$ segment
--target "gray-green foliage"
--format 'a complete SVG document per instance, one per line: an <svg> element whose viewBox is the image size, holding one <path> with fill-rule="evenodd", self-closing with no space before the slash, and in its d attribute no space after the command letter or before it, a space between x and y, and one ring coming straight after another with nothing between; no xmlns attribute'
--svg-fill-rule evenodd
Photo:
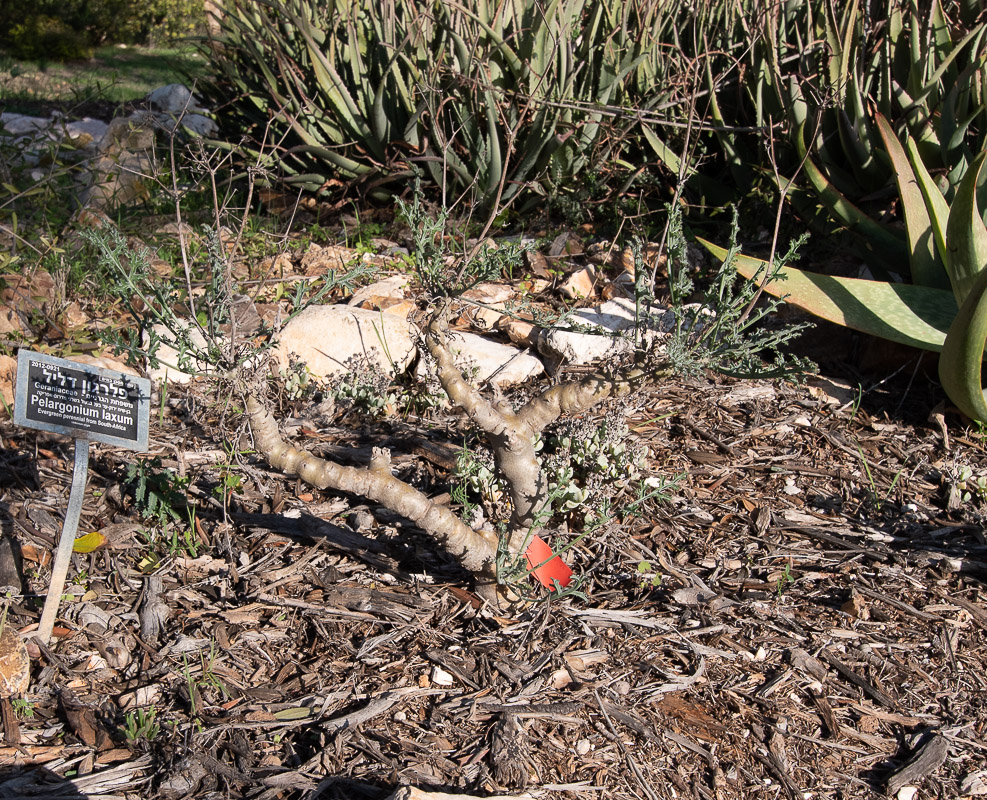
<svg viewBox="0 0 987 800"><path fill-rule="evenodd" d="M599 509L622 491L640 482L645 453L644 449L629 442L629 431L623 417L623 408L611 408L599 421L586 417L562 420L551 427L537 445L548 485L549 506L544 510L546 521L557 521L578 510L590 524L597 518ZM483 446L462 448L453 475L452 499L463 508L464 517L469 519L480 504L493 519L507 514L508 493L506 484L495 468L492 454Z"/></svg>
<svg viewBox="0 0 987 800"><path fill-rule="evenodd" d="M139 458L127 465L126 479L133 489L136 508L144 519L153 520L165 528L169 523L187 521L187 513L188 499L185 491L189 484L188 478L179 476L172 470L163 467L160 457Z"/></svg>
<svg viewBox="0 0 987 800"><path fill-rule="evenodd" d="M120 329L106 328L100 336L119 355L123 355L132 366L143 367L145 360L152 369L160 365L159 354L163 344L176 350L176 363L167 365L189 373L211 372L223 378L236 377L270 345L272 331L263 325L246 337L231 337L235 301L238 297L225 244L214 231L207 232L206 263L192 265L203 278L201 294L193 293L189 284L176 279L162 279L151 270L151 254L143 244L131 244L116 228L88 229L84 235L99 254L100 266L110 278L110 293L117 298L133 323ZM319 301L335 288L352 289L366 275L366 268L358 264L342 272L330 269L320 281L298 282L292 302L293 313Z"/></svg>
<svg viewBox="0 0 987 800"><path fill-rule="evenodd" d="M758 281L750 281L738 274L736 265L738 226L736 209L733 220L730 251L698 296L698 302L689 303L695 288L680 211L674 206L669 211L668 256L670 285L674 324L666 349L666 357L675 371L687 375L697 375L709 369L732 377L755 378L797 377L815 368L807 359L785 353L786 346L809 325L805 323L781 323L772 315L784 301L760 291ZM802 237L793 243L786 253L769 266L767 274L758 278L767 282L778 280L782 267L795 259L798 249L806 239Z"/></svg>
<svg viewBox="0 0 987 800"><path fill-rule="evenodd" d="M384 372L367 357L362 355L353 357L345 363L346 370L327 381L327 387L337 407L347 411L353 411L374 418L383 416L396 410L398 399L398 391L390 375Z"/></svg>
<svg viewBox="0 0 987 800"><path fill-rule="evenodd" d="M450 251L449 244L457 239L450 230L450 211L444 207L434 210L430 209L423 196L420 183L416 183L416 189L412 201L397 200L398 214L410 228L412 239L412 264L429 299L444 297L457 297L481 282L513 274L521 269L525 246L516 242L504 242L498 246L484 242L471 251L458 256Z"/></svg>

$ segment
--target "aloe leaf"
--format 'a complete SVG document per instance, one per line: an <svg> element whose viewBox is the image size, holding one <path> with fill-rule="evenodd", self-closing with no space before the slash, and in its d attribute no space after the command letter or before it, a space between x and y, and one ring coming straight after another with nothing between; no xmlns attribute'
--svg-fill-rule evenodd
<svg viewBox="0 0 987 800"><path fill-rule="evenodd" d="M969 293L947 334L939 360L939 377L947 396L963 413L976 420L987 423L987 408L982 381L983 356L987 339L987 271L983 271Z"/></svg>
<svg viewBox="0 0 987 800"><path fill-rule="evenodd" d="M949 279L942 264L937 258L932 225L924 196L904 150L890 125L883 115L877 114L876 121L879 133L892 162L902 202L910 253L911 280L914 284L944 289L949 289Z"/></svg>
<svg viewBox="0 0 987 800"><path fill-rule="evenodd" d="M648 124L642 122L641 129L646 139L658 158L673 174L680 175L681 164L675 152L662 141Z"/></svg>
<svg viewBox="0 0 987 800"><path fill-rule="evenodd" d="M864 186L874 187L883 186L886 179L886 171L874 156L874 136L868 125L864 101L856 74L851 74L846 91L850 112L839 109L839 136L858 183Z"/></svg>
<svg viewBox="0 0 987 800"><path fill-rule="evenodd" d="M899 269L907 262L908 254L905 244L896 236L882 227L847 199L827 178L807 154L804 138L804 126L794 135L798 156L804 160L803 170L818 194L820 202L849 228L869 242L877 256L885 263L897 263Z"/></svg>
<svg viewBox="0 0 987 800"><path fill-rule="evenodd" d="M972 29L960 42L955 45L949 54L940 64L924 86L910 98L912 105L923 105L928 96L937 90L941 84L944 76L950 69L955 61L966 46L982 35L985 29L985 24L981 24ZM904 110L907 114L911 109L903 105Z"/></svg>
<svg viewBox="0 0 987 800"><path fill-rule="evenodd" d="M957 304L962 306L987 262L987 232L977 206L976 192L980 173L987 155L986 151L981 153L968 170L959 185L949 213L946 238L949 250L950 275Z"/></svg>
<svg viewBox="0 0 987 800"><path fill-rule="evenodd" d="M938 186L926 168L916 144L912 138L908 137L906 144L909 160L913 169L913 174L917 181L925 202L940 262L944 265L951 285L953 281L949 257L949 252L946 242L946 235L949 213L949 207Z"/></svg>
<svg viewBox="0 0 987 800"><path fill-rule="evenodd" d="M766 292L828 321L869 334L925 350L937 351L941 349L957 312L956 302L951 293L945 290L906 284L830 276L782 266L777 279L763 285ZM734 262L738 273L751 280L763 280L769 269L767 261L738 254ZM728 250L701 239L696 240L721 261L727 256Z"/></svg>

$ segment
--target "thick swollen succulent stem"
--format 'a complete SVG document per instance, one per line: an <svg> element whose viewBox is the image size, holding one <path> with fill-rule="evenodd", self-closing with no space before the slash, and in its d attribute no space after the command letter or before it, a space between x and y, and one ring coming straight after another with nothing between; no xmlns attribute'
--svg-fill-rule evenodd
<svg viewBox="0 0 987 800"><path fill-rule="evenodd" d="M484 576L496 576L497 537L491 532L475 531L466 526L450 509L435 503L423 494L390 474L387 459L382 453L377 453L369 469L342 466L315 456L287 444L280 436L275 419L256 398L248 396L247 410L256 446L273 467L287 474L296 474L308 484L321 489L329 488L365 497L409 519L433 536L469 570Z"/></svg>
<svg viewBox="0 0 987 800"><path fill-rule="evenodd" d="M517 413L524 426L538 434L561 416L580 414L609 399L625 396L644 383L667 374L671 374L670 370L665 371L636 368L614 378L599 374L590 375L580 380L551 387L532 399Z"/></svg>
<svg viewBox="0 0 987 800"><path fill-rule="evenodd" d="M537 457L534 444L535 432L519 417L502 405L496 406L487 400L465 380L446 344L443 322L444 313L440 312L431 323L426 341L430 352L437 362L438 377L451 402L458 406L484 433L493 452L496 465L505 478L512 501L511 535L508 541L508 549L516 556L531 532L536 532L537 518L542 511L548 492L548 487Z"/></svg>

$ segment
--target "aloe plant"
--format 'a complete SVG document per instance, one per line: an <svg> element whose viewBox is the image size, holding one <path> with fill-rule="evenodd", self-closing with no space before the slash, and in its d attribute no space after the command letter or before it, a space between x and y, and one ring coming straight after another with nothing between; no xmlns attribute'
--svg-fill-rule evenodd
<svg viewBox="0 0 987 800"><path fill-rule="evenodd" d="M631 157L639 123L635 109L660 108L685 101L678 74L686 60L673 45L680 19L696 19L697 31L720 23L717 14L708 19L684 2L592 3L587 0L521 0L418 3L406 0L362 4L330 0L238 0L226 5L220 36L208 45L215 78L202 88L231 130L246 131L250 147L278 144L277 160L289 184L320 193L340 192L356 180L368 194L388 195L390 182L404 182L416 170L425 172L451 202L462 195L487 207L530 189L536 196L577 191L583 173L618 161L624 173L636 174ZM647 141L658 141L653 120Z"/></svg>
<svg viewBox="0 0 987 800"><path fill-rule="evenodd" d="M888 281L899 277L923 284L927 277L908 275L907 264L922 269L929 265L911 258L915 245L878 219L890 215L886 189L896 167L877 118L882 117L908 134L928 173L933 174L946 201L951 202L968 168L987 143L987 25L964 13L962 21L946 15L942 0L881 0L875 3L853 0L847 3L783 3L773 5L757 18L752 45L743 57L750 79L743 84L743 104L731 106L723 90L713 118L723 127L730 119L742 119L764 128L770 124L781 185L796 174L798 181L788 196L805 220L822 227L843 226L854 233L875 275ZM764 160L729 131L720 130L721 147L735 163L746 160L758 166ZM937 286L947 286L940 269Z"/></svg>
<svg viewBox="0 0 987 800"><path fill-rule="evenodd" d="M939 378L950 400L970 418L987 423L987 403L982 386L982 365L987 335L987 232L977 200L977 188L987 155L987 149L979 154L957 187L952 204L948 204L923 164L917 143L908 135L903 147L885 119L879 115L876 122L894 163L906 225L914 283L867 280L829 276L788 267L781 268L778 279L763 284L766 291L829 321L897 342L939 352ZM736 270L750 280L763 281L769 265L759 259L737 256ZM708 242L702 242L713 254L725 259L727 251Z"/></svg>

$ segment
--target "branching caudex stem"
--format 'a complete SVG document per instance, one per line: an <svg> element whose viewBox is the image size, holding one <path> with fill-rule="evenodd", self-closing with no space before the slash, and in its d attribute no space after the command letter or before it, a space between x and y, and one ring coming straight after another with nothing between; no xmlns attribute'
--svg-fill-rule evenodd
<svg viewBox="0 0 987 800"><path fill-rule="evenodd" d="M493 452L496 465L508 485L513 507L506 545L511 557L519 557L524 545L537 530L548 500L548 483L535 451L536 436L562 415L580 414L611 398L620 397L656 377L655 369L632 368L612 378L600 373L546 389L516 412L503 401L488 400L463 377L446 342L449 301L433 314L425 333L426 345L437 363L439 380L450 400L482 431ZM313 487L355 494L378 503L416 523L480 578L497 579L498 536L492 530L473 530L445 506L434 503L430 498L391 474L389 454L377 450L368 468L347 467L314 456L282 441L275 419L260 401L251 395L247 400L247 411L257 447L273 467L287 474L295 474Z"/></svg>

